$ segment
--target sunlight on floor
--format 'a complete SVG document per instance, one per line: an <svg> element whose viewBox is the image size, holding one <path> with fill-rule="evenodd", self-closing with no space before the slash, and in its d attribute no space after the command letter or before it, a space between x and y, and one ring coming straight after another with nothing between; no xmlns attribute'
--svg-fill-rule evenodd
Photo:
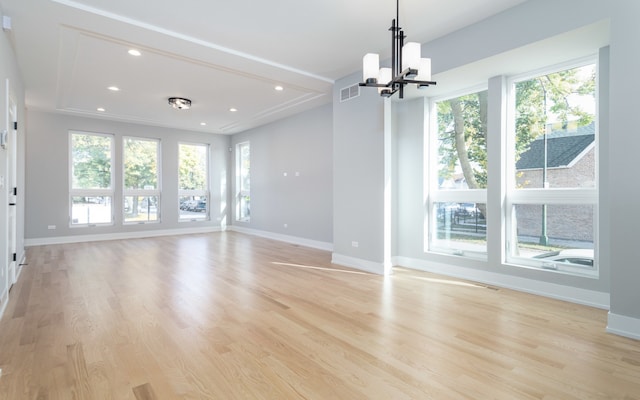
<svg viewBox="0 0 640 400"><path fill-rule="evenodd" d="M413 279L422 280L434 283L446 284L451 285L486 289L488 287L485 285L475 283L460 281L447 279L443 279L431 278L415 276L407 276L403 275L403 278L406 277Z"/></svg>
<svg viewBox="0 0 640 400"><path fill-rule="evenodd" d="M277 262L271 262L271 264L275 264L275 265L295 267L300 268L311 269L327 271L338 272L367 275L372 275L369 273L349 270L345 270L332 268L320 267L303 265L297 264Z"/></svg>

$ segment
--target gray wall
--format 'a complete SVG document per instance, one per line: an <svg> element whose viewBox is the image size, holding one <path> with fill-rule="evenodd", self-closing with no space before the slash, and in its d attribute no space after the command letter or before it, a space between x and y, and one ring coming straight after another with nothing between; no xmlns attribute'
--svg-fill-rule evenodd
<svg viewBox="0 0 640 400"><path fill-rule="evenodd" d="M332 203L332 107L328 104L264 126L233 135L231 141L235 161L235 144L250 141L251 205L251 217L249 222L235 221L235 209L231 221L235 226L256 231L267 232L329 244L333 241L331 220L333 212ZM236 194L235 172L231 181L231 194Z"/></svg>
<svg viewBox="0 0 640 400"><path fill-rule="evenodd" d="M208 134L71 116L29 110L27 139L26 204L27 209L25 235L28 241L42 241L47 238L76 237L83 235L113 235L136 232L183 229L206 228L214 230L226 221L226 179L227 175L229 136ZM115 224L111 226L79 227L69 227L69 130L114 134L115 138L115 196L114 200ZM157 138L161 141L161 223L126 225L122 224L122 169L122 136ZM178 142L208 143L210 147L210 175L211 221L178 222ZM49 230L48 225L56 225L56 230Z"/></svg>
<svg viewBox="0 0 640 400"><path fill-rule="evenodd" d="M640 82L640 55L635 44L640 34L640 26L635 19L640 13L640 2L629 0L600 1L596 0L540 0L528 2L454 33L423 45L423 53L432 57L435 78L443 77L436 89L439 93L461 89L460 82L474 74L481 74L488 65L485 61L549 38L610 19L610 37L603 42L599 38L593 42L590 51L610 63L603 65L600 93L600 181L606 183L601 187L599 224L600 232L600 279L582 278L504 265L500 255L501 246L494 238L489 242L489 262L424 253L424 207L422 190L423 148L423 121L408 114L423 107L417 99L395 107L394 118L406 120L395 122L394 154L397 159L387 160L395 168L394 225L394 255L418 260L424 263L439 263L490 272L495 276L509 276L521 282L544 282L549 288L558 284L569 294L575 289L610 295L611 314L622 316L622 321L636 326L636 335L640 338L640 292L637 288L640 277L635 254L638 219L628 213L637 201L639 190L634 178L637 174L630 160L634 160L640 144L636 117L640 99L636 92ZM381 207L384 160L380 146L384 134L381 108L382 101L373 99L376 95L363 94L342 104L336 101L339 90L360 80L361 76L354 74L337 81L334 90L334 247L335 251L383 264L382 244L383 224L375 223L382 215ZM536 55L519 52L519 57L502 64L501 68L487 70L475 84L487 83L492 76L522 72L523 60L530 70L546 65ZM583 50L569 45L564 51L550 50L545 56L559 60L569 61ZM356 239L363 224L367 227L365 236L359 240L372 245L357 249L351 248L351 241ZM491 100L492 115L498 115L504 100L499 94ZM496 192L488 199L499 204L501 193ZM353 200L359 194L367 195L360 201L364 207ZM492 152L493 158L501 159L500 148ZM501 78L493 79L492 86L499 87ZM357 145L362 152L347 151ZM358 182L357 190L347 182ZM493 126L499 128L502 122L494 121ZM498 228L494 236L499 238L502 234ZM610 50L603 49L610 42Z"/></svg>
<svg viewBox="0 0 640 400"><path fill-rule="evenodd" d="M17 209L17 257L18 263L24 256L24 161L24 120L24 88L10 40L10 32L0 31L0 131L7 129L7 121L6 86L8 81L11 93L18 109L18 133L17 182L18 186ZM8 171L7 167L8 151L0 148L0 176L4 178L4 187L0 189L0 261L0 309L0 313L5 305L4 298L11 284L8 279L8 265L9 255L6 250L8 221L7 217L8 207L8 194L11 189L8 184Z"/></svg>
<svg viewBox="0 0 640 400"><path fill-rule="evenodd" d="M376 264L378 268L374 267L358 266L370 270L381 269L384 261L384 190L385 186L384 167L384 138L383 101L376 91L368 88L360 88L360 96L340 103L340 89L356 84L361 80L361 72L339 80L334 86L333 111L334 118L333 129L334 142L333 147L333 177L334 191L333 204L334 210L333 217L334 257L351 258ZM341 263L356 266L347 262ZM357 242L356 248L353 242Z"/></svg>
<svg viewBox="0 0 640 400"><path fill-rule="evenodd" d="M640 87L640 53L638 53L638 38L640 38L640 25L637 20L640 13L640 2L630 0L626 1L613 1L611 28L610 67L610 134L608 154L601 154L601 162L607 162L609 185L608 200L604 197L602 207L607 207L610 214L609 228L611 233L610 250L611 274L611 313L618 315L640 319L640 269L637 262L638 230L640 219L637 215L628 213L637 205L640 194L640 186L636 184L638 172L635 163L640 145L640 130L638 120L638 110L640 110L640 97L637 92Z"/></svg>

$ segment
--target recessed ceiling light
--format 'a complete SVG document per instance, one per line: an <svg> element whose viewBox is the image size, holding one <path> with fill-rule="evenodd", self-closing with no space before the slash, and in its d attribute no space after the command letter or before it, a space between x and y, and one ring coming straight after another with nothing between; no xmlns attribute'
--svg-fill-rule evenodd
<svg viewBox="0 0 640 400"><path fill-rule="evenodd" d="M235 108L230 108L229 111L232 112L236 112L239 111Z"/></svg>
<svg viewBox="0 0 640 400"><path fill-rule="evenodd" d="M115 91L119 91L120 89L118 87L114 86L110 86L109 88L108 86L108 90Z"/></svg>
<svg viewBox="0 0 640 400"><path fill-rule="evenodd" d="M207 125L206 122L201 122L200 125L202 126L206 126Z"/></svg>
<svg viewBox="0 0 640 400"><path fill-rule="evenodd" d="M141 52L139 50L135 49L131 49L128 51L128 55L129 54L133 56L141 56Z"/></svg>
<svg viewBox="0 0 640 400"><path fill-rule="evenodd" d="M105 112L106 111L105 108L101 107L99 107L98 106L97 111L101 112Z"/></svg>
<svg viewBox="0 0 640 400"><path fill-rule="evenodd" d="M284 90L283 86L277 85L279 86L275 86L275 90L278 91L282 91Z"/></svg>

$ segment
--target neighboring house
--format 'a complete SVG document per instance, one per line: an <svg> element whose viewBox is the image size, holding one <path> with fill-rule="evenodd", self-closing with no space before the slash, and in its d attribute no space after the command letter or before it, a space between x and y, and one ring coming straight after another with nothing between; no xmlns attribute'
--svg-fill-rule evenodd
<svg viewBox="0 0 640 400"><path fill-rule="evenodd" d="M547 164L546 171L548 188L564 188L595 187L595 127L593 123L573 130L566 130L554 131L547 135ZM569 239L585 241L593 241L593 218L594 208L589 206L569 206L549 205L547 209L547 236L551 239ZM516 164L516 180L518 188L543 188L544 138L540 137L532 142L528 150L522 153ZM542 222L542 206L518 206L517 210L519 235L536 237L540 235Z"/></svg>

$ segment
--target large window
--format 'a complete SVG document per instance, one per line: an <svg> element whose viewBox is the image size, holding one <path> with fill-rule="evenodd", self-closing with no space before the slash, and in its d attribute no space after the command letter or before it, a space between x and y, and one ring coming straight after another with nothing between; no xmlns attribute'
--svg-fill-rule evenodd
<svg viewBox="0 0 640 400"><path fill-rule="evenodd" d="M236 219L239 221L249 222L250 218L250 146L249 142L236 144L236 186L237 190L236 199Z"/></svg>
<svg viewBox="0 0 640 400"><path fill-rule="evenodd" d="M70 226L89 226L113 223L113 210L112 206L113 194L113 172L112 168L113 152L113 136L101 134L76 132L70 132Z"/></svg>
<svg viewBox="0 0 640 400"><path fill-rule="evenodd" d="M125 137L123 141L123 159L124 199L123 206L125 223L159 222L160 198L160 189L159 180L160 172L158 166L160 143L158 139L148 139Z"/></svg>
<svg viewBox="0 0 640 400"><path fill-rule="evenodd" d="M507 262L520 265L587 274L595 272L595 224L597 212L596 167L596 64L592 61L529 76L513 79L510 85L512 118L509 131L507 169L509 178L507 190Z"/></svg>
<svg viewBox="0 0 640 400"><path fill-rule="evenodd" d="M209 217L209 194L208 161L209 147L205 144L191 144L179 143L179 150L179 219L182 221L190 221L207 220Z"/></svg>
<svg viewBox="0 0 640 400"><path fill-rule="evenodd" d="M430 170L428 250L451 254L476 256L486 254L486 213L487 161L487 90L481 90L455 97L436 99L432 104L432 130L431 142Z"/></svg>

